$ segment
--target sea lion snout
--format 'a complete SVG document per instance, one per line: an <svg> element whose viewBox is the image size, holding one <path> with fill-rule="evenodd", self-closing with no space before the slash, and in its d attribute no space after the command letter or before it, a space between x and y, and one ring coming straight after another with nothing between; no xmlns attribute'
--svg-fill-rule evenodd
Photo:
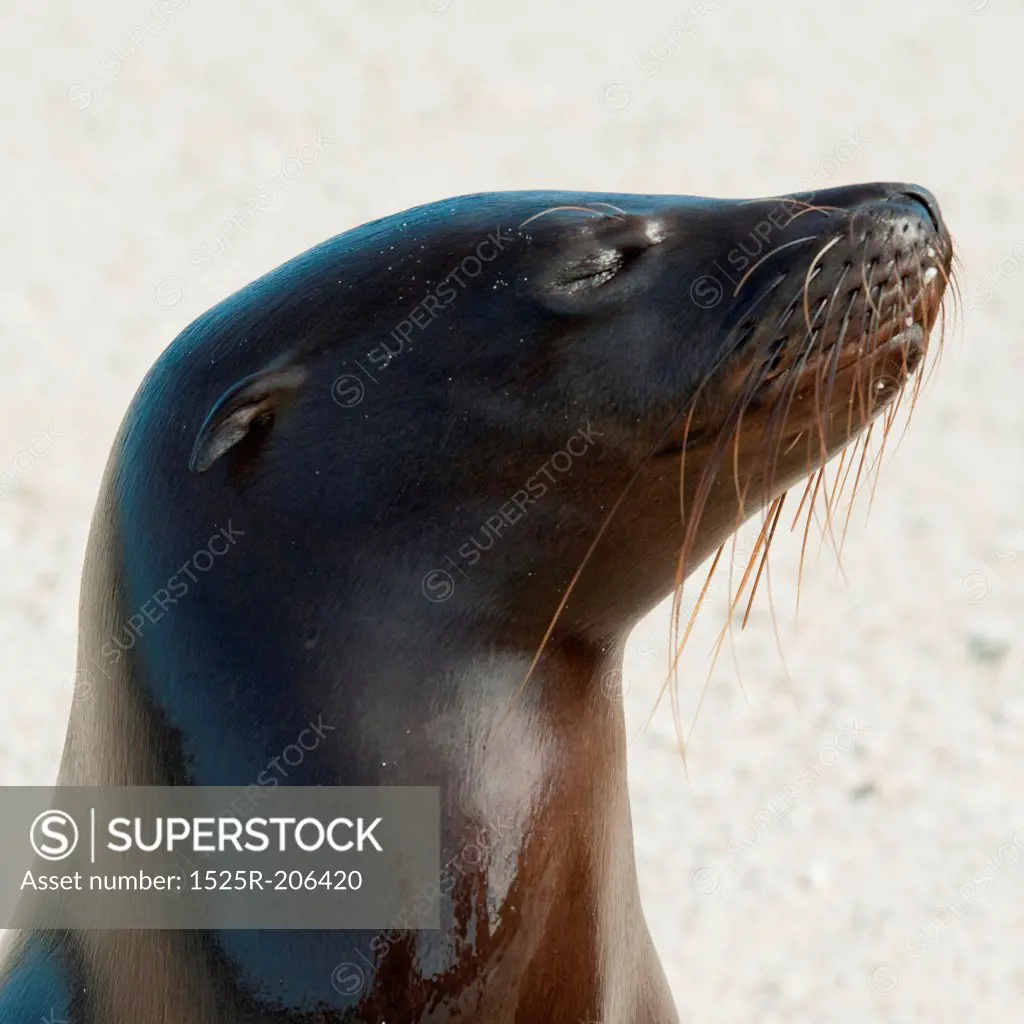
<svg viewBox="0 0 1024 1024"><path fill-rule="evenodd" d="M803 373L835 351L834 369L850 356L871 354L898 340L903 346L904 378L919 364L926 336L938 317L952 262L952 243L934 196L918 185L874 184L782 197L791 214L771 247L746 260L734 290L733 329L738 340L732 349L745 365L757 364L760 387L779 390L792 372Z"/></svg>
<svg viewBox="0 0 1024 1024"><path fill-rule="evenodd" d="M951 279L953 245L934 195L915 184L872 183L719 207L714 215L737 231L713 266L732 284L708 315L711 322L721 308L719 360L659 449L658 455L686 454L685 464L698 481L691 519L700 518L709 489L721 470L731 473L737 495L736 524L755 508L772 503L801 478L814 481L828 459L852 442L867 444L875 417L884 417L878 434L885 440L903 396L912 407L922 379L906 386L927 355L930 333L941 315L944 293ZM693 525L694 561L708 551ZM715 291L709 285L694 297L698 299Z"/></svg>
<svg viewBox="0 0 1024 1024"><path fill-rule="evenodd" d="M909 199L923 206L927 211L935 229L941 233L948 234L945 227L938 202L933 193L919 185L913 184L904 187L900 195L904 198Z"/></svg>

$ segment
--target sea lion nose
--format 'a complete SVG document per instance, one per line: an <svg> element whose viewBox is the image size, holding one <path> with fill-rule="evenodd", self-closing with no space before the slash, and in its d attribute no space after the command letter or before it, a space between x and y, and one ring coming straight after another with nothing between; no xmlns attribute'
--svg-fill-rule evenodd
<svg viewBox="0 0 1024 1024"><path fill-rule="evenodd" d="M899 196L911 199L920 204L926 209L935 228L940 234L945 234L946 230L937 199L927 188L914 184L904 186Z"/></svg>

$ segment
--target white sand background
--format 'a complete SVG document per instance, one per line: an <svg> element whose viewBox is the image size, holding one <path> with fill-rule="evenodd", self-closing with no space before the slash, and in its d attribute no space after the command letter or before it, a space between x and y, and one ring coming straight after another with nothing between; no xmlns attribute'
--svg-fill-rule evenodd
<svg viewBox="0 0 1024 1024"><path fill-rule="evenodd" d="M746 699L729 653L718 662L689 752L687 785L667 705L642 732L665 670L668 611L654 613L629 641L626 704L637 855L647 915L684 1022L1019 1022L1024 998L1024 867L1012 837L1024 824L1024 559L1022 454L1024 224L1021 60L1024 8L1014 0L730 0L693 4L655 0L398 2L190 0L168 20L138 0L55 5L6 0L0 41L3 114L0 222L0 469L9 470L0 507L0 783L50 783L57 771L74 670L78 582L91 510L110 443L135 388L159 352L192 318L246 282L329 235L420 202L480 190L550 187L751 197L862 180L917 180L937 192L962 256L966 315L900 449L888 456L870 519L859 502L844 553L845 583L827 549L806 571L799 628L792 628L798 543L789 535L775 549L772 577L789 688L764 594L735 648ZM319 131L326 140L321 153L172 305L173 282L193 251L217 244L218 227ZM722 583L703 614L683 662L680 698L688 718L701 691L726 600ZM44 457L17 456L50 429L59 433ZM110 50L130 55L134 33L138 51L114 74Z"/></svg>

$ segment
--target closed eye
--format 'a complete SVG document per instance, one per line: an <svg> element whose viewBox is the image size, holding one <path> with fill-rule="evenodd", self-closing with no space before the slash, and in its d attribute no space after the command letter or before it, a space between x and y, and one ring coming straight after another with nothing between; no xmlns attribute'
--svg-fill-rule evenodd
<svg viewBox="0 0 1024 1024"><path fill-rule="evenodd" d="M612 279L646 250L646 246L631 245L619 247L606 247L590 251L579 257L570 261L560 269L551 282L555 288L567 294L574 294L598 288Z"/></svg>

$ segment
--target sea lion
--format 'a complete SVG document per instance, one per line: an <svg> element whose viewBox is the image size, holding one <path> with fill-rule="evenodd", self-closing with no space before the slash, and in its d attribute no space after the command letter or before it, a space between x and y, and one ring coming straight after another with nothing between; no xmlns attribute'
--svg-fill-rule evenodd
<svg viewBox="0 0 1024 1024"><path fill-rule="evenodd" d="M92 692L73 706L59 781L64 784L153 785L434 785L442 787L442 927L440 932L23 932L9 953L0 993L2 1021L68 1020L80 1024L212 1024L327 1021L666 1022L678 1019L639 903L627 789L623 707L606 695L617 682L624 640L632 625L753 514L769 506L892 408L924 356L949 276L953 247L933 196L915 185L868 184L754 202L654 195L525 192L476 195L430 204L350 230L295 258L205 312L176 338L143 381L115 441L96 509L83 575L79 670Z"/></svg>

